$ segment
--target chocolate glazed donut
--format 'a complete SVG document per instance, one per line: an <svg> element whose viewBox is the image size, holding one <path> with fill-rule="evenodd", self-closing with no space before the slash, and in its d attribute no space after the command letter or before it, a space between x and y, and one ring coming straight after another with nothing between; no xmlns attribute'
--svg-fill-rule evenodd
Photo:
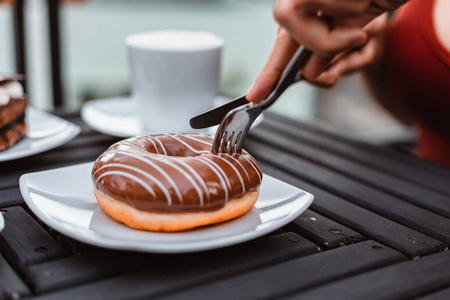
<svg viewBox="0 0 450 300"><path fill-rule="evenodd" d="M254 158L244 151L242 154L211 154L212 138L202 134L166 134L162 135L143 135L127 139L114 144L97 159L92 170L92 177L94 184L94 193L101 207L113 218L133 228L157 231L178 231L228 220L239 216L251 209L258 197L262 174L260 167Z"/></svg>

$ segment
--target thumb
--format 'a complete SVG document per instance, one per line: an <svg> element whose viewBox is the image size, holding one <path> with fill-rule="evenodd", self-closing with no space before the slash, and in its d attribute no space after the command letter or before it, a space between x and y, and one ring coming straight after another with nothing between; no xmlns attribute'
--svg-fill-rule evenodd
<svg viewBox="0 0 450 300"><path fill-rule="evenodd" d="M248 101L257 103L265 99L270 93L280 77L292 56L300 45L294 41L285 29L281 28L278 33L274 46L268 59L265 65L252 86L247 93L246 98Z"/></svg>

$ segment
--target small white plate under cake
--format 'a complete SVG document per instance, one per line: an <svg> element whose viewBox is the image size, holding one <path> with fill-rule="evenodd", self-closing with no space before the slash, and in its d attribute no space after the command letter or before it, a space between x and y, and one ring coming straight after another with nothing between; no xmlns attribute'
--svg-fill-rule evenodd
<svg viewBox="0 0 450 300"><path fill-rule="evenodd" d="M4 229L5 223L2 213L0 211L0 232Z"/></svg>
<svg viewBox="0 0 450 300"><path fill-rule="evenodd" d="M69 141L78 135L81 130L79 126L51 114L29 106L26 111L26 115L25 119L27 126L27 136L17 144L4 151L0 152L0 162L18 159L40 153L57 147Z"/></svg>

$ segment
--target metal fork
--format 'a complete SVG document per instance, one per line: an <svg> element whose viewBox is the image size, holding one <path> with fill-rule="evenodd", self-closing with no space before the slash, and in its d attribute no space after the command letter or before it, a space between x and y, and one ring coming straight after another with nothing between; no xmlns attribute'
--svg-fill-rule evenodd
<svg viewBox="0 0 450 300"><path fill-rule="evenodd" d="M212 153L241 153L247 135L250 128L253 123L262 112L275 102L278 98L290 85L303 79L303 77L298 71L300 67L304 64L311 54L310 51L301 46L294 55L288 64L276 86L267 98L258 104L250 103L243 105L231 110L222 120L216 132L213 144Z"/></svg>

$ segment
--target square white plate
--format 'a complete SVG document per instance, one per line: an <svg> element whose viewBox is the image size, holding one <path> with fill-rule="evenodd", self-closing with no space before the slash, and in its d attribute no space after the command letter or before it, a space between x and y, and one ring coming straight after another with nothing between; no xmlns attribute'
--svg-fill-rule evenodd
<svg viewBox="0 0 450 300"><path fill-rule="evenodd" d="M92 162L47 171L25 174L20 179L20 189L25 201L32 211L44 222L51 227L64 234L77 240L100 247L116 249L163 253L177 253L199 251L217 248L235 244L259 237L283 226L295 219L313 202L313 196L306 192L265 174L261 186L259 199L251 210L243 216L227 222L178 233L163 233L134 230L110 218L99 206L93 193L93 184L91 178Z"/></svg>
<svg viewBox="0 0 450 300"><path fill-rule="evenodd" d="M43 152L57 147L69 141L78 135L80 131L80 127L72 123L46 112L36 109L32 107L28 107L26 113L27 135L22 141L10 148L4 151L0 152L0 161L7 161L29 156Z"/></svg>

